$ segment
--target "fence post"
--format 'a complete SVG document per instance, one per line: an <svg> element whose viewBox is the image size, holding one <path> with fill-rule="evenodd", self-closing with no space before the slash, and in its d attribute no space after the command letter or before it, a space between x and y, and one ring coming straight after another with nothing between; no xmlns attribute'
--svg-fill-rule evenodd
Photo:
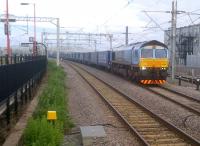
<svg viewBox="0 0 200 146"><path fill-rule="evenodd" d="M31 88L32 96L34 96L34 84L33 86L34 82L34 78L32 76L31 83Z"/></svg>
<svg viewBox="0 0 200 146"><path fill-rule="evenodd" d="M181 86L181 80L182 76L179 76L178 78L179 82L179 86Z"/></svg>
<svg viewBox="0 0 200 146"><path fill-rule="evenodd" d="M6 55L5 58L5 64L9 64L8 55Z"/></svg>
<svg viewBox="0 0 200 146"><path fill-rule="evenodd" d="M6 108L6 117L7 123L9 126L10 122L10 95L7 99Z"/></svg>
<svg viewBox="0 0 200 146"><path fill-rule="evenodd" d="M18 96L17 98L18 89L15 93L14 97L15 101L15 112L17 115L18 111ZM14 58L13 61L14 59L14 64L18 63L17 62L16 54L15 56L14 54Z"/></svg>
<svg viewBox="0 0 200 146"><path fill-rule="evenodd" d="M21 97L20 95L21 99L21 102L22 106L24 102L23 101L23 85L20 90Z"/></svg>
<svg viewBox="0 0 200 146"><path fill-rule="evenodd" d="M22 62L21 61L21 56L18 56L18 63Z"/></svg>
<svg viewBox="0 0 200 146"><path fill-rule="evenodd" d="M20 55L20 63L23 61L23 57L24 56Z"/></svg>
<svg viewBox="0 0 200 146"><path fill-rule="evenodd" d="M194 69L192 69L192 84L194 84L194 82L195 74Z"/></svg>
<svg viewBox="0 0 200 146"><path fill-rule="evenodd" d="M29 98L30 100L32 96L31 89L31 78L29 81Z"/></svg>
<svg viewBox="0 0 200 146"><path fill-rule="evenodd" d="M8 126L10 123L10 96L8 96L6 103L6 119ZM5 55L5 64L8 65L9 64L8 55ZM8 86L8 88L9 88L9 87Z"/></svg>
<svg viewBox="0 0 200 146"><path fill-rule="evenodd" d="M18 63L17 62L17 57L18 56L14 55L14 64Z"/></svg>
<svg viewBox="0 0 200 146"><path fill-rule="evenodd" d="M21 63L21 55L19 55L19 63Z"/></svg>
<svg viewBox="0 0 200 146"><path fill-rule="evenodd" d="M198 79L200 78L196 79L196 83L197 87L196 90L199 90L200 83L200 79Z"/></svg>
<svg viewBox="0 0 200 146"><path fill-rule="evenodd" d="M1 55L0 60L1 66L3 63L3 57Z"/></svg>
<svg viewBox="0 0 200 146"><path fill-rule="evenodd" d="M25 84L25 93L24 91L25 97L25 103L27 103L28 96L27 93L27 84Z"/></svg>
<svg viewBox="0 0 200 146"><path fill-rule="evenodd" d="M15 108L15 112L17 115L18 111L18 98L17 94L18 95L16 90L14 97Z"/></svg>
<svg viewBox="0 0 200 146"><path fill-rule="evenodd" d="M13 64L13 56L8 57L10 58L10 63L8 64Z"/></svg>
<svg viewBox="0 0 200 146"><path fill-rule="evenodd" d="M22 62L21 61L21 56L19 54L18 59L18 63Z"/></svg>

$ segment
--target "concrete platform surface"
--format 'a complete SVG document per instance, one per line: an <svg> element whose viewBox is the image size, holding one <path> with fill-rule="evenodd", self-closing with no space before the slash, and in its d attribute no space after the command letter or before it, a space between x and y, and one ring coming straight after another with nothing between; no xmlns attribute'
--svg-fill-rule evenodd
<svg viewBox="0 0 200 146"><path fill-rule="evenodd" d="M84 127L80 127L81 134L82 140L82 142L83 146L87 146L102 145L103 143L103 146L105 142L106 144L106 134L104 129L103 126L82 126Z"/></svg>
<svg viewBox="0 0 200 146"><path fill-rule="evenodd" d="M80 127L82 137L106 137L106 134L104 129L103 126L82 126L84 127Z"/></svg>

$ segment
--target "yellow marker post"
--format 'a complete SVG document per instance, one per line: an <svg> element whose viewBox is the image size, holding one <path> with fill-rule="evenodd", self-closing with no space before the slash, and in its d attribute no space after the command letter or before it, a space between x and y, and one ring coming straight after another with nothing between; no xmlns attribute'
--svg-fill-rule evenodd
<svg viewBox="0 0 200 146"><path fill-rule="evenodd" d="M48 111L47 114L47 120L53 123L53 126L55 124L55 120L57 120L57 115L56 111Z"/></svg>

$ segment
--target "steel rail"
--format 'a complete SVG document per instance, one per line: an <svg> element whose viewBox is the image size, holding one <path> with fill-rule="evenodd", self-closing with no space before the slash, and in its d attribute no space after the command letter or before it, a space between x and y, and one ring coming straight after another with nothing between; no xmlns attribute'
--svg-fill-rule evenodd
<svg viewBox="0 0 200 146"><path fill-rule="evenodd" d="M140 86L143 88L151 92L156 95L158 95L167 100L172 102L173 103L174 103L188 110L189 111L194 113L198 115L199 117L200 115L200 110L198 110L191 106L186 104L186 103L179 102L179 101L169 97L170 96L167 96L162 93L158 91L156 91L153 89L150 88L152 87L148 87ZM176 95L181 96L187 100L191 101L190 100L194 102L198 101L199 104L199 101L194 99L194 98L187 97L186 95L182 96L182 94L180 94L174 91L174 92L170 90L168 90L164 88L161 87L162 89L172 93L174 94L178 94Z"/></svg>
<svg viewBox="0 0 200 146"><path fill-rule="evenodd" d="M159 85L160 88L167 90L170 92L172 92L176 94L184 97L190 100L192 100L196 102L200 103L200 99L193 98L192 96L188 95L182 93L168 88L163 86Z"/></svg>

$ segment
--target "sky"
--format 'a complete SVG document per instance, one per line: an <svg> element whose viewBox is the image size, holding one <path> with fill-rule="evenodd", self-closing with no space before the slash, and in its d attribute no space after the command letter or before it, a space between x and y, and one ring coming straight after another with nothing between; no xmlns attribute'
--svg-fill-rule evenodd
<svg viewBox="0 0 200 146"><path fill-rule="evenodd" d="M9 13L18 16L33 16L33 5L24 6L20 5L21 2L34 3L36 4L36 17L51 17L60 18L61 31L90 32L101 33L121 33L125 32L125 26L129 26L129 32L133 33L130 37L130 41L138 41L148 39L157 39L163 41L164 37L163 35L163 31L169 28L171 24L169 22L171 19L171 14L167 13L157 12L147 12L150 16L156 23L160 25L159 27L147 17L143 11L171 11L171 6L172 0L9 0ZM13 44L21 42L21 38L27 37L28 35L32 35L33 31L30 23L29 29L29 33L30 34L26 35L26 23L17 22L11 24L12 32L11 37ZM200 13L200 1L194 0L178 0L178 10L190 12ZM194 23L196 24L200 22L199 15L193 15L189 16L185 14L178 14L178 27L183 26L192 25L194 20L196 20ZM38 32L37 35L40 40L40 32L45 29L47 31L54 31L55 26L49 23L37 23L37 28ZM0 24L0 31L1 32L0 39L0 46L5 44L5 37L3 33L3 24ZM0 9L0 15L5 13L5 4L6 0L1 0ZM123 42L116 38L115 40L119 44Z"/></svg>

